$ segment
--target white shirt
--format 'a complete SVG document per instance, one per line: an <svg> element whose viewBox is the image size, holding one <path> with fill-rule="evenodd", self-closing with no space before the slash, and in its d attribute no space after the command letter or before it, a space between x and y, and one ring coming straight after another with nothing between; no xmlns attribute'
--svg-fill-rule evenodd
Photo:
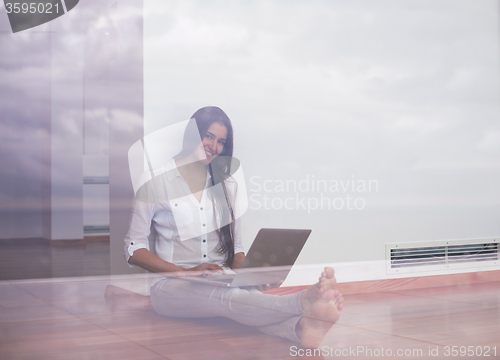
<svg viewBox="0 0 500 360"><path fill-rule="evenodd" d="M207 183L199 202L191 193L188 185L178 170L173 159L160 169L156 169L154 174L160 174L152 180L149 172L143 174L145 185L138 191L132 207L129 230L125 238L125 255L127 262L134 251L142 248L149 249L149 241L150 229L152 225L156 231L155 246L155 253L164 260L185 268L193 267L203 263L214 263L222 266L225 256L218 252L219 237L214 230L221 227L220 219L214 215L212 202L210 198L208 189L211 185L211 177L207 171ZM230 177L224 182L234 210L239 204L236 204L238 185L234 178ZM241 239L240 220L236 218L234 226L234 243L235 253L244 252Z"/></svg>

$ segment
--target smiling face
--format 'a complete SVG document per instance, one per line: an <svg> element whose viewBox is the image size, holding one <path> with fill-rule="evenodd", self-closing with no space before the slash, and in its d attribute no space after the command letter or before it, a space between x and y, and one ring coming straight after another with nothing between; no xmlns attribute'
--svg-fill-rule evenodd
<svg viewBox="0 0 500 360"><path fill-rule="evenodd" d="M206 158L205 163L208 164L223 151L225 142L226 142L228 130L227 130L226 126L219 122L215 122L210 125L202 139L202 147L205 153Z"/></svg>

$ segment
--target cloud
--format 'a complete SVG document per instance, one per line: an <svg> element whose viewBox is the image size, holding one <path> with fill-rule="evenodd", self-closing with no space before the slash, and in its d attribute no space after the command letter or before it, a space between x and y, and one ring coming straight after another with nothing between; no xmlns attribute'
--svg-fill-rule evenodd
<svg viewBox="0 0 500 360"><path fill-rule="evenodd" d="M84 119L90 131L97 127L97 139L106 138L110 119L120 118L117 122L121 132L138 131L137 119L142 117L142 99L134 94L138 82L142 77L142 55L140 51L142 40L142 32L137 31L141 24L140 13L122 5L123 12L117 13L117 7L97 2L81 4L70 13L48 24L16 34L0 34L0 193L3 200L1 206L9 206L16 203L29 207L32 198L39 207L43 192L50 191L50 183L60 194L69 197L79 197L74 192L74 181L82 182L81 173L74 171L74 166L61 159L68 154L82 154L83 123ZM118 39L118 29L126 28L131 21L136 32L128 30L128 39ZM59 162L50 159L55 153ZM123 152L126 153L128 146L124 146ZM143 135L139 132L137 138Z"/></svg>
<svg viewBox="0 0 500 360"><path fill-rule="evenodd" d="M440 193L443 184L453 181L463 186L450 187L456 195L466 191L485 201L482 190L475 187L473 179L480 173L491 177L500 172L500 153L490 152L495 136L486 134L499 132L499 68L498 3L494 2L442 1L315 1L305 2L255 1L251 3L234 2L228 7L225 2L145 2L145 93L146 127L158 128L172 117L183 121L198 107L210 104L221 106L235 123L235 152L244 164L248 176L264 174L270 178L295 177L305 173L320 173L337 178L361 174L379 179L388 199L395 199L409 192L414 194ZM498 196L499 188L488 187L489 196ZM451 198L435 196L444 204L452 204ZM215 38L222 28L226 34ZM153 7L157 15L148 15Z"/></svg>

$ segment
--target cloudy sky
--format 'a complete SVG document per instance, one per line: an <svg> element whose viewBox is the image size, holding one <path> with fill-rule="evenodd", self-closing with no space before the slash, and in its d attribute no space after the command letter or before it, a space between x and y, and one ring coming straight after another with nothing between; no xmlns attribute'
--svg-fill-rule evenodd
<svg viewBox="0 0 500 360"><path fill-rule="evenodd" d="M82 238L82 208L83 176L104 176L108 174L109 134L110 123L120 124L114 128L120 134L132 133L135 139L142 137L142 97L133 94L138 82L142 88L142 16L140 3L132 4L122 1L121 12L115 7L98 1L81 2L69 13L41 26L13 34L2 2L0 9L0 238L43 237L69 239ZM100 225L107 219L109 225L108 206L107 189L96 189L86 203L89 209L99 208L90 221ZM43 208L52 210L52 219L43 220L42 212ZM63 216L56 220L58 211L62 214L73 213L71 221ZM125 160L128 144L122 151ZM116 39L120 28L121 40ZM121 144L112 144L116 148Z"/></svg>
<svg viewBox="0 0 500 360"><path fill-rule="evenodd" d="M301 259L303 263L384 259L384 243L499 236L500 228L496 219L500 213L499 33L499 7L497 1L231 1L148 1L144 2L145 132L151 132L167 124L187 119L198 107L216 105L224 109L233 121L235 129L235 154L242 162L250 195L263 202L263 197L286 199L297 195L294 191L264 190L262 184L277 185L281 181L320 180L377 180L378 191L358 193L352 191L324 192L332 198L362 197L366 205L363 210L306 210L295 202L285 210L276 199L275 208L265 209L253 202L246 216L247 245L260 227L307 227L314 231ZM301 192L298 196L321 200L321 191Z"/></svg>

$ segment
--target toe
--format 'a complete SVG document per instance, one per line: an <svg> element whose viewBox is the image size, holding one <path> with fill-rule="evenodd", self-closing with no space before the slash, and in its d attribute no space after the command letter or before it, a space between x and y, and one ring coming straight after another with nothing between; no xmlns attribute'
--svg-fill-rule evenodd
<svg viewBox="0 0 500 360"><path fill-rule="evenodd" d="M325 267L324 274L325 274L327 278L333 278L334 276L334 269L330 267Z"/></svg>

